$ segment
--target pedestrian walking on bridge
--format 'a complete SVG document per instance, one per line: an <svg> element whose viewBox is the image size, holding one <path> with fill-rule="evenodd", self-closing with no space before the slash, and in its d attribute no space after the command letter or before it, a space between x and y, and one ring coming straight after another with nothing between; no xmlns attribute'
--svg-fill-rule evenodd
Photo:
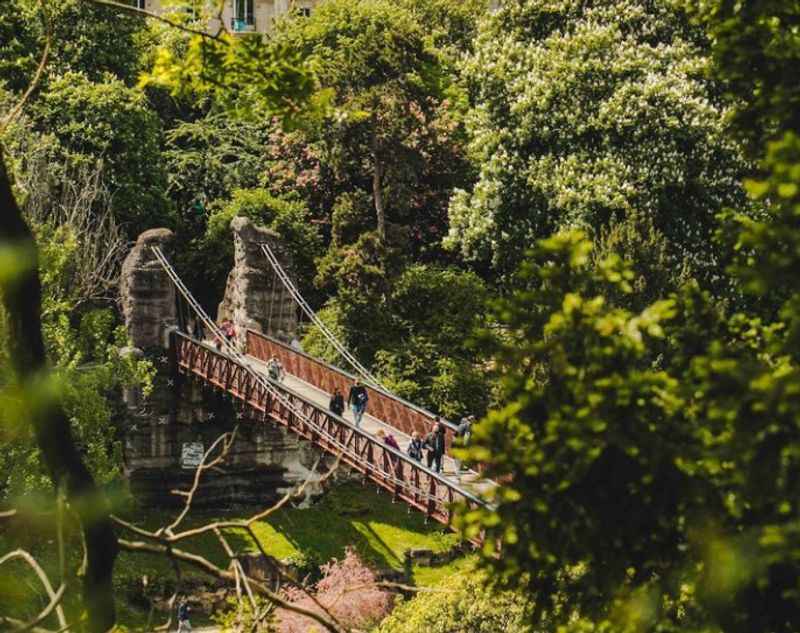
<svg viewBox="0 0 800 633"><path fill-rule="evenodd" d="M418 432L413 431L409 445L407 450L409 457L419 462L422 462L423 450L423 441Z"/></svg>
<svg viewBox="0 0 800 633"><path fill-rule="evenodd" d="M472 432L472 428L475 418L474 416L464 416L461 420L456 430L456 437L458 438L460 446L464 447L468 446ZM456 474L459 476L462 469L462 463L460 459L454 457Z"/></svg>
<svg viewBox="0 0 800 633"><path fill-rule="evenodd" d="M434 471L438 473L442 472L442 463L446 448L445 443L445 428L437 415L433 430L426 436L424 445L427 450L427 464L429 468L433 467Z"/></svg>
<svg viewBox="0 0 800 633"><path fill-rule="evenodd" d="M280 361L277 357L273 356L268 363L267 367L270 378L275 381L282 382L285 375L285 372L282 365Z"/></svg>
<svg viewBox="0 0 800 633"><path fill-rule="evenodd" d="M341 417L344 411L344 401L343 396L340 389L337 387L335 387L329 403L329 407L330 411L337 415Z"/></svg>
<svg viewBox="0 0 800 633"><path fill-rule="evenodd" d="M362 418L366 410L369 398L367 390L360 380L356 379L350 390L348 398L348 403L351 408L356 428L360 428Z"/></svg>

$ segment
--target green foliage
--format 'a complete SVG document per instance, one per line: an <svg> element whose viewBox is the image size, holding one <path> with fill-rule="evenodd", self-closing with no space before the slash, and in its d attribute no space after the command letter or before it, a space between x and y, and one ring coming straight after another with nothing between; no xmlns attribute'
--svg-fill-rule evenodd
<svg viewBox="0 0 800 633"><path fill-rule="evenodd" d="M531 602L523 596L509 591L497 591L486 587L489 579L485 573L477 573L472 568L448 576L431 591L418 594L407 602L398 606L389 617L384 620L376 630L376 633L493 633L501 631L508 633L530 633L534 630L529 624L529 615L532 608Z"/></svg>
<svg viewBox="0 0 800 633"><path fill-rule="evenodd" d="M478 364L475 353L466 343L465 333L472 332L482 321L483 307L487 292L481 280L474 274L453 269L443 269L421 265L412 265L403 272L394 285L384 308L392 317L392 324L387 332L383 348L376 355L376 368L388 387L413 402L429 406L443 415L452 417L485 411L488 401L487 385L483 370Z"/></svg>
<svg viewBox="0 0 800 633"><path fill-rule="evenodd" d="M256 187L266 167L264 148L270 127L262 123L253 123L237 119L224 112L213 111L196 120L179 122L165 134L166 147L164 153L170 195L176 202L180 211L186 216L185 209L201 196L210 201L222 200L230 197L236 189L246 189Z"/></svg>
<svg viewBox="0 0 800 633"><path fill-rule="evenodd" d="M255 606L248 600L228 598L228 609L216 614L213 619L215 623L223 633L245 630L255 633L263 633L275 631L274 615L275 607L268 600L256 595L254 599Z"/></svg>
<svg viewBox="0 0 800 633"><path fill-rule="evenodd" d="M50 68L60 74L71 72L81 73L93 81L104 81L106 76L110 74L127 85L135 83L142 68L140 63L141 55L140 40L146 22L140 17L121 12L113 8L104 7L78 0L61 0L57 2L45 2L53 29L54 55ZM28 0L17 0L24 4Z"/></svg>
<svg viewBox="0 0 800 633"><path fill-rule="evenodd" d="M683 7L704 26L713 42L712 57L714 74L724 80L724 87L735 106L734 118L735 128L739 135L749 141L751 152L756 156L762 156L767 140L776 140L784 130L800 130L800 92L798 86L796 69L800 63L800 44L797 37L797 30L800 23L800 7L796 1L758 0L745 3L735 3L712 0L681 0L678 4Z"/></svg>
<svg viewBox="0 0 800 633"><path fill-rule="evenodd" d="M46 23L52 28L52 42L47 65L50 77L70 72L79 72L93 81L101 81L109 74L128 85L134 84L141 69L141 56L140 39L146 23L139 17L121 13L114 9L76 0L47 1L40 4L31 0L2 0L0 7L0 80L11 89L18 93L27 88L40 61L45 44ZM47 73L44 78L45 85L49 79Z"/></svg>
<svg viewBox="0 0 800 633"><path fill-rule="evenodd" d="M359 228L362 233L378 228L381 239L403 248L411 237L411 247L416 251L434 247L443 235L447 200L454 185L462 181L465 169L459 121L449 100L452 83L431 40L430 25L423 23L424 16L404 5L387 1L332 0L321 4L308 19L287 19L278 23L273 37L276 44L297 52L302 57L314 58L320 83L335 94L328 116L303 129L305 151L298 149L297 163L310 152L324 160L325 171L314 176L323 178L322 188L327 194L325 205L336 205L338 196L368 196L372 212ZM383 230L383 215L387 222L411 228L410 232Z"/></svg>
<svg viewBox="0 0 800 633"><path fill-rule="evenodd" d="M416 14L416 19L426 30L434 48L442 53L451 61L456 61L463 52L471 50L476 36L478 23L488 12L489 4L488 0L426 0L422 2L415 0L402 0L401 5Z"/></svg>
<svg viewBox="0 0 800 633"><path fill-rule="evenodd" d="M465 335L482 322L483 307L487 291L482 281L475 274L454 269L423 265L411 265L400 273L393 284L387 285L381 269L375 265L371 277L373 284L362 285L368 274L347 260L339 263L340 288L337 298L322 311L326 324L364 358L374 358L374 366L386 386L402 397L448 416L484 411L488 403L488 386L474 350L469 346ZM304 342L305 350L340 365L341 360L312 327ZM345 252L360 263L366 255L358 246L365 244L363 240Z"/></svg>
<svg viewBox="0 0 800 633"><path fill-rule="evenodd" d="M74 310L76 301L71 266L78 244L75 236L64 227L34 226L40 252L40 270L43 286L43 335L54 370L53 378L41 388L59 397L71 422L74 433L87 465L98 482L106 484L121 476L122 459L119 430L114 421L123 414L117 394L120 387L137 385L149 392L154 370L150 363L120 354L120 348L126 344L124 328L119 328L113 312L107 309ZM0 457L0 498L7 500L32 493L45 493L51 490L50 478L43 468L29 428L23 421L31 413L25 399L34 401L46 395L21 393L11 380L6 357L0 358L0 397L4 402L0 416L0 443L3 447ZM0 341L5 337L4 321L0 318Z"/></svg>
<svg viewBox="0 0 800 633"><path fill-rule="evenodd" d="M37 49L37 36L35 32L35 25L30 24L37 19L34 9L26 3L22 3L17 0L1 0L0 5L0 79L8 89L17 92L23 91L34 74L38 61L36 57Z"/></svg>
<svg viewBox="0 0 800 633"><path fill-rule="evenodd" d="M195 100L206 96L233 113L255 119L276 116L288 123L297 124L303 116L317 117L327 109L330 98L329 92L319 90L316 82L314 61L259 35L234 35L223 32L217 34L201 35L212 16L213 6L196 9L197 18L193 20L190 15L180 12L172 17L178 22L186 21L199 33L186 37L182 46L176 48L173 42L156 49L152 70L143 75L140 86L165 88L174 96Z"/></svg>
<svg viewBox="0 0 800 633"><path fill-rule="evenodd" d="M648 301L630 297L640 275L614 251L640 247L622 231L604 233L599 254L580 233L563 232L540 242L536 253L522 264L509 295L493 306L503 334L492 342L505 406L491 413L475 429L470 457L488 464L490 474L508 477L497 493L496 509L464 515L468 531L487 529L487 543L503 541L502 557L485 559L504 583L537 592L535 622L556 618L563 631L794 631L798 626L798 557L792 543L798 530L797 485L800 468L800 372L796 354L799 316L796 279L800 173L796 89L789 70L796 58L796 3L702 3L689 3L711 33L717 74L739 100L733 118L755 155L761 155L761 172L744 184L765 211L755 217L744 202L708 227L723 239L714 255L717 262L735 261L731 270L756 299L748 311L727 312L689 279L667 297L648 291ZM507 5L497 19L539 41L544 31L571 32L560 4ZM655 215L653 245L649 267L661 260L658 232L673 240ZM663 21L651 15L646 22L625 24L634 34L645 23L656 42ZM582 200L585 213L606 202L601 190ZM709 212L738 200L720 195L708 205ZM484 191L502 199L510 181L495 180L503 187ZM537 21L519 21L527 7L541 12ZM594 49L585 41L575 64L581 64ZM567 197L573 191L562 182L554 192ZM614 122L628 120L617 111Z"/></svg>
<svg viewBox="0 0 800 633"><path fill-rule="evenodd" d="M630 626L635 612L642 628L685 626L685 611L677 608L688 585L696 597L693 623L713 622L730 631L793 630L796 574L784 568L795 555L784 546L796 528L795 483L800 463L794 457L800 438L800 406L796 386L800 371L788 355L791 340L782 324L767 325L744 314L727 315L691 282L676 294L633 313L623 306L635 275L615 256L593 261L591 244L578 233L563 233L541 242L536 255L521 267L513 294L495 305L495 314L505 333L494 354L502 374L502 408L490 413L474 432L471 457L488 465L490 475L514 477L498 491L496 509L466 516L470 529L486 528L489 542L503 541L503 557L487 561L506 583L535 592L540 613L556 613L560 594L568 595L570 610L560 614L566 621L574 609L590 619L621 618L618 625ZM758 606L769 598L771 606L767 614Z"/></svg>
<svg viewBox="0 0 800 633"><path fill-rule="evenodd" d="M702 34L666 2L629 0L589 4L530 0L504 3L481 27L473 54L463 66L473 106L468 121L472 137L472 153L480 173L474 188L456 192L450 204L450 231L445 244L470 260L491 261L500 273L512 272L533 241L565 225L594 230L634 217L646 218L667 239L671 268L680 270L684 262L713 281L722 270L711 244L715 215L724 204L745 208L738 181L745 167L735 144L725 132L726 108L719 103L717 87L705 77L707 48Z"/></svg>
<svg viewBox="0 0 800 633"><path fill-rule="evenodd" d="M32 118L39 130L53 135L59 141L52 160L58 165L65 164L65 169L91 165L102 160L104 181L113 195L113 208L118 220L126 225L129 235L134 236L146 228L171 223L169 203L165 197L166 179L160 147L161 132L158 119L150 110L142 94L109 77L101 83L93 83L82 73L70 72L51 81L46 92L35 102Z"/></svg>

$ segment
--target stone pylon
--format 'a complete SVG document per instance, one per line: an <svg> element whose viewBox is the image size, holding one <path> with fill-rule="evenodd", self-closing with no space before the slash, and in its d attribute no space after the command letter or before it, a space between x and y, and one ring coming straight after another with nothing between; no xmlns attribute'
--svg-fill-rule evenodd
<svg viewBox="0 0 800 633"><path fill-rule="evenodd" d="M145 351L165 345L164 335L167 329L177 324L177 310L175 298L175 288L150 248L157 245L166 251L174 236L170 230L162 228L148 230L141 234L123 263L120 284L120 292L123 314L129 337L133 346Z"/></svg>
<svg viewBox="0 0 800 633"><path fill-rule="evenodd" d="M238 336L242 337L247 329L263 332L288 343L298 335L298 313L296 305L267 260L261 249L261 243L268 243L288 275L292 276L292 260L276 232L257 226L247 218L237 217L231 223L234 242L234 266L228 276L224 298L218 308L218 321L228 317L234 323Z"/></svg>

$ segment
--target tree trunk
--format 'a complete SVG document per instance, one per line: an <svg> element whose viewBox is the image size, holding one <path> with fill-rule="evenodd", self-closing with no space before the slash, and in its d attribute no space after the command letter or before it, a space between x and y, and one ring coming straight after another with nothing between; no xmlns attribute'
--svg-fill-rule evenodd
<svg viewBox="0 0 800 633"><path fill-rule="evenodd" d="M106 498L98 488L76 448L68 418L57 399L50 399L33 407L31 422L36 440L54 486L63 488L70 506L80 518L86 549L86 565L83 581L83 597L88 616L90 633L104 633L113 627L116 619L112 581L112 575L118 544L110 519ZM0 293L8 315L10 361L19 385L33 389L49 373L41 327L41 289L35 240L15 199L2 154L0 154L0 248L13 250L16 254L15 261L20 263L21 270L7 278L0 288Z"/></svg>
<svg viewBox="0 0 800 633"><path fill-rule="evenodd" d="M386 228L385 203L383 193L383 184L384 166L380 156L377 134L377 125L373 116L372 138L373 178L373 189L374 203L377 219L377 231L381 242L385 242L386 236Z"/></svg>

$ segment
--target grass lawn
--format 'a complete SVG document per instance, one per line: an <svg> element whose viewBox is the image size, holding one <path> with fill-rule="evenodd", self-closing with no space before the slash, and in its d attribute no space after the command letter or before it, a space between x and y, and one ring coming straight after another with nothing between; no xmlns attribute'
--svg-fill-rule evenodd
<svg viewBox="0 0 800 633"><path fill-rule="evenodd" d="M354 547L363 559L380 568L403 569L405 550L419 548L439 552L447 550L458 542L457 536L436 523L425 524L424 516L400 503L394 504L386 493L379 493L373 486L348 483L335 487L311 507L303 509L286 507L253 526L265 551L281 560L310 561L318 564L343 556L347 546ZM120 611L120 622L131 627L142 627L148 614L136 606L133 598L140 588L142 576L147 576L151 587L168 594L174 585L174 573L168 561L162 557L122 552L117 560L115 575ZM32 613L41 598L25 600L25 596L36 596L35 584L24 572L25 582L21 582L12 575L21 573L22 565L0 570L0 588L15 588L10 592L0 591L0 612ZM212 533L185 541L178 547L204 556L220 566L227 566L227 558ZM55 547L45 535L28 535L21 545L33 550L50 574L56 571ZM256 512L259 508L241 508L227 513L191 512L182 525L183 529L198 526L217 519L242 519ZM431 585L465 563L460 559L445 566L434 568L413 567L411 572L417 585ZM176 512L142 510L131 514L127 519L143 527L154 528L170 523ZM226 535L232 547L241 551L257 552L257 547L241 532L229 530ZM0 551L8 551L21 535L0 534ZM190 583L204 576L201 572L182 565L183 576ZM74 568L80 554L80 547L74 543L69 549L70 566ZM139 540L136 536L128 534L124 538Z"/></svg>

